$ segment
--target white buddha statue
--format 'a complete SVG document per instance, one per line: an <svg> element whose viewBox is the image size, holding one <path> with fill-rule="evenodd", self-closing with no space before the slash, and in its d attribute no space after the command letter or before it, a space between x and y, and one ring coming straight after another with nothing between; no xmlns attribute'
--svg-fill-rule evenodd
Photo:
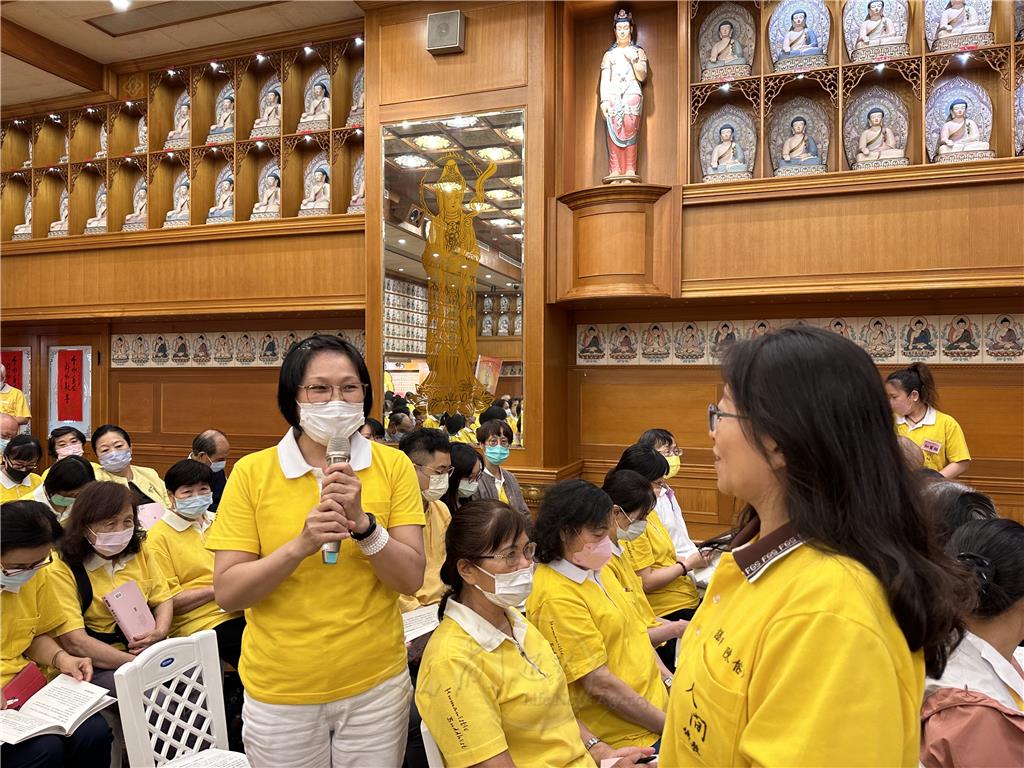
<svg viewBox="0 0 1024 768"><path fill-rule="evenodd" d="M898 147L895 136L890 128L884 124L885 112L879 107L874 107L868 112L866 129L860 135L856 159L858 163L888 159L901 158L905 157L905 150Z"/></svg>
<svg viewBox="0 0 1024 768"><path fill-rule="evenodd" d="M967 117L968 104L966 100L961 98L954 101L950 104L947 121L942 125L937 151L940 156L952 153L989 150L989 143L983 140L979 128L975 121Z"/></svg>
<svg viewBox="0 0 1024 768"><path fill-rule="evenodd" d="M254 206L252 212L254 219L258 213L260 218L271 218L280 216L280 178L279 174L275 172L271 172L266 177L264 181L264 188L259 200Z"/></svg>
<svg viewBox="0 0 1024 768"><path fill-rule="evenodd" d="M868 5L867 14L859 30L855 48L857 50L877 46L899 44L905 42L905 30L898 29L894 21L884 13L884 0L873 0Z"/></svg>
<svg viewBox="0 0 1024 768"><path fill-rule="evenodd" d="M91 218L87 219L85 228L87 232L91 229L106 231L107 225L107 193L104 191L99 194L97 198L95 216Z"/></svg>
<svg viewBox="0 0 1024 768"><path fill-rule="evenodd" d="M321 166L314 172L312 181L303 199L300 204L299 215L324 215L330 212L330 203L331 193L329 172L326 167Z"/></svg>
<svg viewBox="0 0 1024 768"><path fill-rule="evenodd" d="M100 147L94 156L94 158L99 159L106 158L108 150L108 138L106 125L102 124L100 129L99 140Z"/></svg>
<svg viewBox="0 0 1024 768"><path fill-rule="evenodd" d="M165 215L164 227L188 226L190 215L189 183L185 180L175 189L173 202L173 206L169 212Z"/></svg>
<svg viewBox="0 0 1024 768"><path fill-rule="evenodd" d="M188 146L190 141L190 103L186 100L181 105L175 117L175 124L173 129L169 132L165 141L165 148L174 148Z"/></svg>
<svg viewBox="0 0 1024 768"><path fill-rule="evenodd" d="M32 218L33 216L31 195L27 195L24 208L24 222L15 226L12 239L19 240L24 239L28 239L32 237Z"/></svg>
<svg viewBox="0 0 1024 768"><path fill-rule="evenodd" d="M815 140L807 132L807 119L801 116L795 116L791 122L791 135L783 144L779 168L785 168L799 166L806 166L823 165Z"/></svg>
<svg viewBox="0 0 1024 768"><path fill-rule="evenodd" d="M144 183L135 194L133 202L133 209L132 213L126 215L124 222L126 228L131 224L133 229L138 228L144 228L148 221L148 191L147 187Z"/></svg>
<svg viewBox="0 0 1024 768"><path fill-rule="evenodd" d="M148 128L146 116L142 115L139 121L137 131L137 144L134 148L135 153L147 152L148 136Z"/></svg>
<svg viewBox="0 0 1024 768"><path fill-rule="evenodd" d="M218 192L216 203L208 211L207 223L210 223L211 219L228 220L232 220L234 213L233 205L234 189L233 181L230 177L224 179L221 183Z"/></svg>
<svg viewBox="0 0 1024 768"><path fill-rule="evenodd" d="M61 164L67 163L69 159L69 140L68 135L69 134L65 133L63 143L63 151L62 155L58 159L58 163Z"/></svg>
<svg viewBox="0 0 1024 768"><path fill-rule="evenodd" d="M234 133L235 101L233 96L229 95L222 100L217 111L217 119L215 123L209 127L207 139L207 143L220 143L232 140Z"/></svg>
<svg viewBox="0 0 1024 768"><path fill-rule="evenodd" d="M747 171L746 161L742 147L734 140L735 128L730 124L726 123L720 127L719 132L720 141L713 149L708 166L707 175L743 172Z"/></svg>
<svg viewBox="0 0 1024 768"><path fill-rule="evenodd" d="M747 64L743 52L741 44L734 38L735 30L733 22L725 19L719 26L719 39L710 50L705 66L706 70Z"/></svg>
<svg viewBox="0 0 1024 768"><path fill-rule="evenodd" d="M260 116L254 122L250 137L272 136L280 133L281 114L280 91L271 88L266 94Z"/></svg>
<svg viewBox="0 0 1024 768"><path fill-rule="evenodd" d="M69 199L65 196L61 198L59 208L59 217L57 221L52 222L49 226L49 236L62 236L67 234L69 223L68 224L69 212Z"/></svg>
<svg viewBox="0 0 1024 768"><path fill-rule="evenodd" d="M300 116L297 131L319 130L329 126L331 102L326 81L320 80L313 87L312 99L305 105L305 109Z"/></svg>
<svg viewBox="0 0 1024 768"><path fill-rule="evenodd" d="M977 11L973 6L967 4L965 0L950 0L940 18L938 27L935 36L936 40L970 34L988 32L988 24L982 23Z"/></svg>
<svg viewBox="0 0 1024 768"><path fill-rule="evenodd" d="M823 54L824 50L820 46L816 33L806 25L807 15L804 10L796 10L791 16L791 27L783 39L781 56L785 58Z"/></svg>

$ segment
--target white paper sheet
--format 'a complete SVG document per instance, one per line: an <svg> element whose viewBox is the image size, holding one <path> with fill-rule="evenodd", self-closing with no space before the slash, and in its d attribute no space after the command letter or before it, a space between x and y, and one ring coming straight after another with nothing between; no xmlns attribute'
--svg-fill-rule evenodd
<svg viewBox="0 0 1024 768"><path fill-rule="evenodd" d="M430 632L440 624L437 616L438 608L435 604L418 608L403 614L405 641L409 642Z"/></svg>

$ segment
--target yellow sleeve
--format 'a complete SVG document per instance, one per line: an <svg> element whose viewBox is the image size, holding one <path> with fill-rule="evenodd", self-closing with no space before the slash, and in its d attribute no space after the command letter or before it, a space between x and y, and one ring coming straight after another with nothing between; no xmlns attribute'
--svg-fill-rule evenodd
<svg viewBox="0 0 1024 768"><path fill-rule="evenodd" d="M14 412L13 414L16 418L31 417L31 412L27 404L27 400L23 392L19 390L17 390L11 405Z"/></svg>
<svg viewBox="0 0 1024 768"><path fill-rule="evenodd" d="M145 567L149 582L148 589L144 595L150 607L155 607L171 598L180 591L180 587L170 585L163 571L155 560L149 553L144 543L138 557L142 557L145 561Z"/></svg>
<svg viewBox="0 0 1024 768"><path fill-rule="evenodd" d="M255 519L255 503L252 497L252 478L250 470L250 463L243 459L235 465L224 490L214 521L207 533L206 542L206 549L240 551L260 555L259 536Z"/></svg>
<svg viewBox="0 0 1024 768"><path fill-rule="evenodd" d="M409 525L426 526L421 493L412 462L404 453L397 451L393 455L394 460L388 472L391 489L391 501L387 521L380 521L387 528ZM382 450L381 455L387 455ZM376 461L379 456L373 456ZM218 507L218 518L220 513Z"/></svg>
<svg viewBox="0 0 1024 768"><path fill-rule="evenodd" d="M77 585L69 567L63 560L55 558L48 568L49 593L56 604L56 608L64 619L64 623L52 633L58 636L85 626Z"/></svg>
<svg viewBox="0 0 1024 768"><path fill-rule="evenodd" d="M465 768L485 761L508 750L494 686L477 663L460 655L445 656L438 653L421 669L416 686L416 701L423 720L440 748L446 768Z"/></svg>
<svg viewBox="0 0 1024 768"><path fill-rule="evenodd" d="M52 573L46 572L46 577L38 592L38 603L40 614L36 634L50 634L56 637L84 626L84 622L81 612L78 608L78 604L69 612L64 602L59 599L53 583ZM50 571L53 564L45 570Z"/></svg>
<svg viewBox="0 0 1024 768"><path fill-rule="evenodd" d="M945 449L947 462L952 463L970 460L971 458L962 429L956 420L947 415L947 419L945 427Z"/></svg>
<svg viewBox="0 0 1024 768"><path fill-rule="evenodd" d="M147 549L151 560L161 571L170 589L176 592L181 591L181 585L175 570L169 547L170 543L168 537L163 531L156 532L166 525L159 521L157 525L149 531L144 545Z"/></svg>
<svg viewBox="0 0 1024 768"><path fill-rule="evenodd" d="M567 683L573 683L608 662L608 657L603 638L586 603L582 600L553 599L542 602L530 617L530 622L535 625L551 645L566 676Z"/></svg>
<svg viewBox="0 0 1024 768"><path fill-rule="evenodd" d="M880 637L857 622L829 613L794 616L776 621L767 628L761 655L750 679L747 701L749 716L738 746L746 762L755 765L822 766L826 765L873 766L900 764L908 735L901 726L905 720L901 702L903 695L891 653ZM916 717L909 727L919 729ZM875 670L877 674L865 675L864 670Z"/></svg>
<svg viewBox="0 0 1024 768"><path fill-rule="evenodd" d="M651 533L652 521L649 519L656 516L653 512L649 516L648 523L642 535L632 541L623 543L623 551L629 565L637 572L652 566L655 562Z"/></svg>

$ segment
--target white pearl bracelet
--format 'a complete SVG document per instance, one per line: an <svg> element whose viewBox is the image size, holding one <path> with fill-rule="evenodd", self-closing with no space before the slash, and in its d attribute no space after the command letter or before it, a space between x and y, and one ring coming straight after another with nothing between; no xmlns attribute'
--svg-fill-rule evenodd
<svg viewBox="0 0 1024 768"><path fill-rule="evenodd" d="M356 542L363 553L369 557L377 554L385 548L390 539L387 529L378 523L375 528L374 532L367 538Z"/></svg>

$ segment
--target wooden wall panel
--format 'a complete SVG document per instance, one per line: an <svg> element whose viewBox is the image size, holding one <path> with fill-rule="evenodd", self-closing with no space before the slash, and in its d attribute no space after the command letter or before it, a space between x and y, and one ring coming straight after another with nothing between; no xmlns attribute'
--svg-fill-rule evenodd
<svg viewBox="0 0 1024 768"><path fill-rule="evenodd" d="M537 39L527 26L527 3L491 4L460 4L465 24L465 52L461 54L434 56L426 50L427 35L426 16L432 12L452 10L450 6L434 3L419 3L414 5L416 16L408 18L409 7L400 8L401 18L382 17L375 48L380 62L378 72L387 73L380 82L380 105L386 105L432 98L483 92L527 85L529 44L537 45ZM540 56L540 48L535 48L532 55Z"/></svg>
<svg viewBox="0 0 1024 768"><path fill-rule="evenodd" d="M75 238L59 243L6 243L0 286L5 321L92 318L222 315L236 313L248 316L255 311L323 312L362 309L365 304L365 239L362 231L351 231L352 221L324 219L313 223L301 220L264 226L178 230L135 237L126 234L107 237L93 246L92 238Z"/></svg>
<svg viewBox="0 0 1024 768"><path fill-rule="evenodd" d="M112 423L117 423L130 433L143 433L147 434L155 432L155 424L153 403L158 384L154 381L127 381L123 382L115 380L112 384L115 394L111 401L116 404L117 421Z"/></svg>

